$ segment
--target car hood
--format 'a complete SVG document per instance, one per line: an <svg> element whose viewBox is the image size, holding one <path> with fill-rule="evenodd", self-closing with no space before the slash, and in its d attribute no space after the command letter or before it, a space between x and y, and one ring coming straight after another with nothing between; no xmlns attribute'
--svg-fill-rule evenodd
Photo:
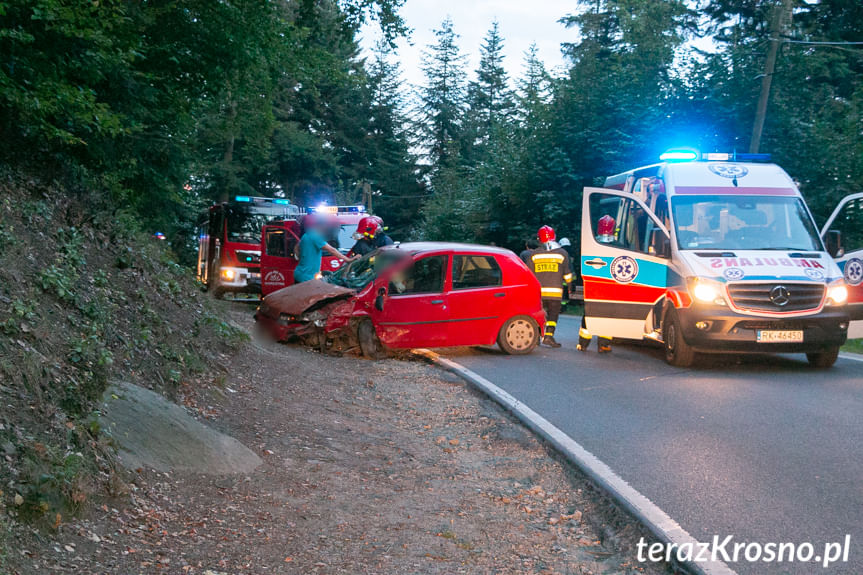
<svg viewBox="0 0 863 575"><path fill-rule="evenodd" d="M262 310L271 317L277 318L282 314L293 316L298 316L311 309L339 299L346 299L357 293L353 290L318 280L312 280L284 288L268 295L264 299Z"/></svg>

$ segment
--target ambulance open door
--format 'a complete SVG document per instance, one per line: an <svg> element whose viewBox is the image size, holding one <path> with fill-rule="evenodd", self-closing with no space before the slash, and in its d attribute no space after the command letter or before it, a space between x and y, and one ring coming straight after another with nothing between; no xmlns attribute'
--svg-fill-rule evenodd
<svg viewBox="0 0 863 575"><path fill-rule="evenodd" d="M597 188L585 188L583 201L581 270L584 281L585 314L588 328L594 335L639 340L656 331L662 302L666 292L671 249L668 230L643 202L629 193Z"/></svg>
<svg viewBox="0 0 863 575"><path fill-rule="evenodd" d="M848 309L853 321L849 333L850 338L863 338L863 193L848 196L841 201L827 222L822 231L822 237L830 250L836 252L835 247L841 247L840 251L831 254L844 274L845 281L849 289ZM841 246L831 246L830 232L839 232L841 239Z"/></svg>

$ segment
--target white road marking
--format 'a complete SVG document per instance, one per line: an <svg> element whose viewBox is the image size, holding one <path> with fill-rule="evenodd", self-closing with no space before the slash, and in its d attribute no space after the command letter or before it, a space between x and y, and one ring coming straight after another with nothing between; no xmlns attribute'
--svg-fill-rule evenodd
<svg viewBox="0 0 863 575"><path fill-rule="evenodd" d="M698 548L698 541L660 508L626 482L607 465L554 425L513 396L493 383L458 363L425 349L417 349L415 353L458 375L487 395L513 414L529 428L544 439L595 482L650 530L658 539L666 544L679 546L685 543ZM697 562L685 564L686 570L696 575L737 575L734 571L721 561Z"/></svg>
<svg viewBox="0 0 863 575"><path fill-rule="evenodd" d="M840 358L854 361L863 362L863 355L859 354L851 353L840 353L839 356Z"/></svg>

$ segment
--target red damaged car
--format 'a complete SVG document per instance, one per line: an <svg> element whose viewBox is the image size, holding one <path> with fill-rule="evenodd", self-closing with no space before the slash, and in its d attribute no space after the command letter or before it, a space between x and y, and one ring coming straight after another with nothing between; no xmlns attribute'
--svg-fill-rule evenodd
<svg viewBox="0 0 863 575"><path fill-rule="evenodd" d="M349 264L322 281L314 280L282 289L264 297L255 317L258 323L279 341L299 340L326 349L345 351L359 347L365 356L379 359L389 350L425 347L470 346L498 344L507 354L527 354L538 345L545 319L540 297L540 286L534 276L514 253L501 248L445 243L411 243L383 248Z"/></svg>

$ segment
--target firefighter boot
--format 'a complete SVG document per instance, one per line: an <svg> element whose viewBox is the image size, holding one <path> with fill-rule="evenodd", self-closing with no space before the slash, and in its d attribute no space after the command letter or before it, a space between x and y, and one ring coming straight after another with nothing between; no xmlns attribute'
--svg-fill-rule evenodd
<svg viewBox="0 0 863 575"><path fill-rule="evenodd" d="M605 337L600 337L598 343L599 347L598 350L600 354L607 353L611 353L612 349L612 339Z"/></svg>
<svg viewBox="0 0 863 575"><path fill-rule="evenodd" d="M577 346L577 350L583 352L588 351L591 341L592 337L589 331L585 327L581 327L579 331L579 341Z"/></svg>
<svg viewBox="0 0 863 575"><path fill-rule="evenodd" d="M554 335L556 331L557 322L555 315L555 320L550 320L546 323L546 327L542 343L547 346L553 348L559 348L563 346L555 340Z"/></svg>

